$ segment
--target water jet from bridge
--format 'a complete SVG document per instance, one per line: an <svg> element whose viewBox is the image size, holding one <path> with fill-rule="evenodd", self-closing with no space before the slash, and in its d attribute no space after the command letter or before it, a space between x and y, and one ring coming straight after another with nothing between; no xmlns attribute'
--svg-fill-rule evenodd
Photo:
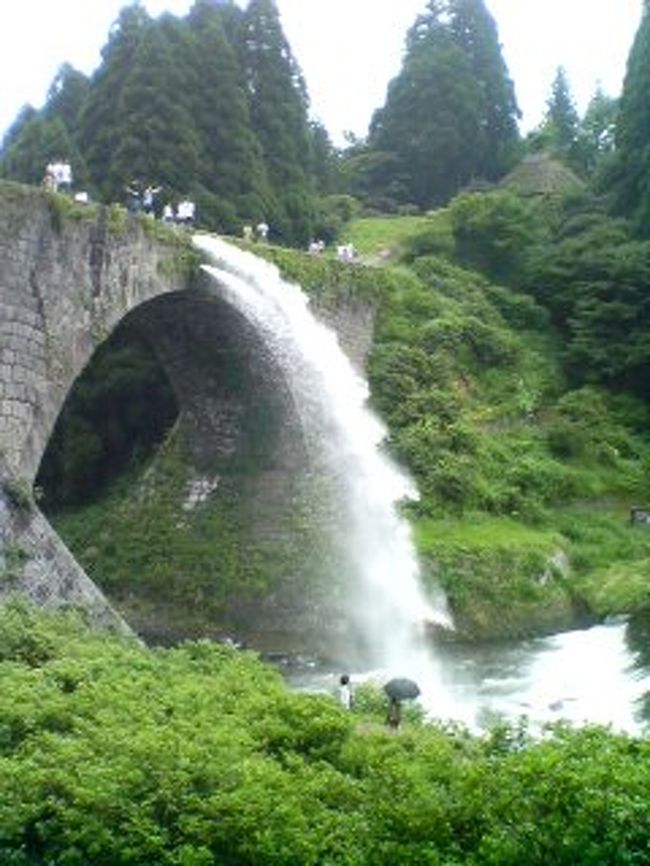
<svg viewBox="0 0 650 866"><path fill-rule="evenodd" d="M367 406L368 387L340 347L335 333L316 319L301 288L282 279L275 266L214 236L197 235L193 242L211 261L203 268L212 278L217 291L246 318L262 336L286 378L315 465L335 482L340 528L333 539L345 564L346 582L343 605L366 667L426 678L431 687L440 678L423 633L427 623L451 625L442 596L436 604L426 597L421 586L419 566L409 525L399 512L399 502L418 496L413 482L381 449L387 430Z"/></svg>

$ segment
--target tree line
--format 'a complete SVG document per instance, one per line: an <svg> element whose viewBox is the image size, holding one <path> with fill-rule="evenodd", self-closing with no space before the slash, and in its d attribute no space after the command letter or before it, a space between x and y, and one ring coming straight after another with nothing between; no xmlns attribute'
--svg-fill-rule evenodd
<svg viewBox="0 0 650 866"><path fill-rule="evenodd" d="M89 78L65 64L52 84L43 110L24 108L4 139L0 171L4 177L32 183L40 182L46 164L54 157L70 159L75 168L76 182L102 200L123 200L125 186L133 179L160 184L168 198L193 197L204 225L226 231L237 231L243 222L264 219L272 226L276 240L289 244L303 244L318 227L318 194L325 191L327 139L322 128L308 120L308 98L305 83L281 27L278 11L273 0L252 0L244 11L229 0L197 0L184 19L167 14L153 20L137 2L123 9L111 31L98 70Z"/></svg>
<svg viewBox="0 0 650 866"><path fill-rule="evenodd" d="M201 223L209 228L237 232L244 223L263 218L271 225L276 242L300 246L315 235L331 241L350 207L340 196L351 195L377 211L422 211L445 203L464 188L497 182L529 152L548 150L609 195L616 212L634 216L644 232L650 219L646 188L650 169L645 154L650 116L645 100L650 66L650 31L646 12L631 51L622 97L614 100L598 88L582 119L576 110L565 70L559 68L549 94L546 115L538 128L522 140L515 89L502 54L497 26L484 0L430 0L407 33L402 68L388 86L384 105L376 110L364 140L351 139L343 150L334 148L323 125L310 119L307 85L285 35L275 0L250 0L243 10L232 0L196 0L185 18L165 14L153 20L137 1L123 9L110 32L98 70L89 78L66 64L59 70L41 111L25 106L6 135L0 153L0 176L32 183L40 182L45 164L55 156L72 160L78 182L102 200L119 200L132 176L163 185L168 197L192 196L198 203Z"/></svg>

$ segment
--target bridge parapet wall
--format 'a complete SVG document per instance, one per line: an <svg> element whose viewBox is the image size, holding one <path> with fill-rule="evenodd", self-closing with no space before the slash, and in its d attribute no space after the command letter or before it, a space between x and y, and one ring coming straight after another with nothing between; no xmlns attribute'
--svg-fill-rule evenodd
<svg viewBox="0 0 650 866"><path fill-rule="evenodd" d="M97 347L126 313L149 298L185 287L173 264L179 248L161 243L140 224L113 208L76 206L37 190L12 184L0 184L0 449L9 467L22 479L33 480L47 439L69 389Z"/></svg>

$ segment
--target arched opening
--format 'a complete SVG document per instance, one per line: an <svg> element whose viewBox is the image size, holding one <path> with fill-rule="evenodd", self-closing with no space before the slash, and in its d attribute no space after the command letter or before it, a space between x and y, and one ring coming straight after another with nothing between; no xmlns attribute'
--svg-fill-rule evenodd
<svg viewBox="0 0 650 866"><path fill-rule="evenodd" d="M71 390L41 462L36 480L45 514L83 568L127 623L148 642L170 644L187 638L232 636L266 652L302 650L305 634L312 640L319 613L312 586L325 587L326 554L302 428L282 373L251 325L211 289L199 287L191 292L169 293L133 309L95 354Z"/></svg>
<svg viewBox="0 0 650 866"><path fill-rule="evenodd" d="M40 464L35 483L42 510L50 518L67 509L88 506L102 497L110 485L148 460L167 436L178 415L178 407L173 389L150 344L138 330L125 320L99 348L74 385L60 413Z"/></svg>

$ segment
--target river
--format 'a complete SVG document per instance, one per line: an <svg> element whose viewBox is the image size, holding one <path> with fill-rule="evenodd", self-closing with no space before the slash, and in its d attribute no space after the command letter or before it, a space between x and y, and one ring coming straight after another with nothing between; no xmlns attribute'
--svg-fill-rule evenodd
<svg viewBox="0 0 650 866"><path fill-rule="evenodd" d="M474 645L455 644L436 648L438 676L436 683L419 682L422 692L420 699L429 717L462 722L477 733L499 720L514 722L526 716L531 731L539 732L545 724L562 720L578 725L589 723L611 725L613 730L639 735L650 731L650 615L629 619L619 619L587 628L517 642ZM290 686L300 690L336 693L339 672L328 670L312 660L284 669ZM353 687L367 681L384 682L387 675L381 671L360 671L351 673ZM411 671L402 671L405 676L413 675Z"/></svg>

